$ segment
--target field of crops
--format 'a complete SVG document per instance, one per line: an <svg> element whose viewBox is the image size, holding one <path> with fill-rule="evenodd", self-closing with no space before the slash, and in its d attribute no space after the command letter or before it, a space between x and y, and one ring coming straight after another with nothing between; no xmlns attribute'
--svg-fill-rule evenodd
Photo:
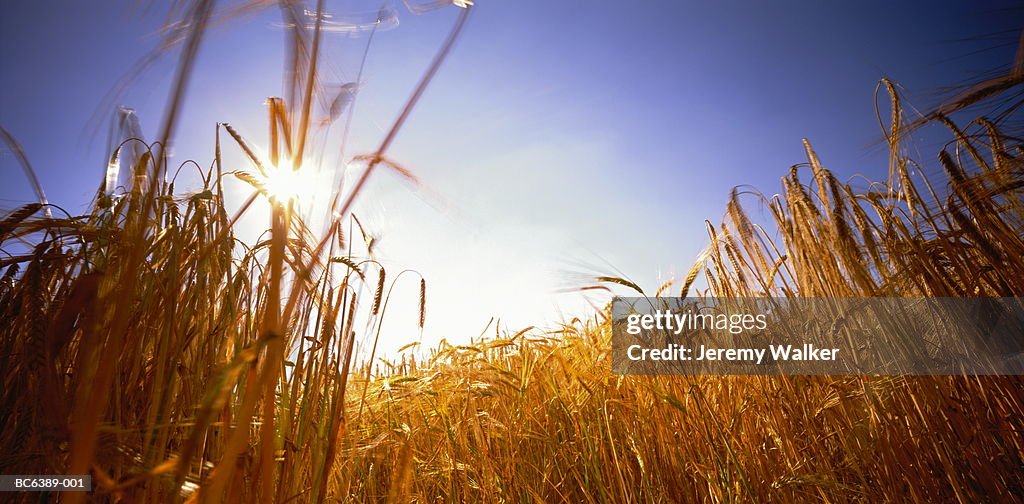
<svg viewBox="0 0 1024 504"><path fill-rule="evenodd" d="M417 89L366 161L368 169L330 204L327 231L312 230L297 212L289 181L312 145L320 23L292 23L288 93L269 102L270 143L263 160L234 127L219 124L217 157L200 161L206 186L181 190L170 177L178 168L163 150L178 125L170 113L157 141L143 145L128 139L119 152L133 184L117 193L100 181L91 212L74 216L39 202L14 209L0 218L0 320L0 474L92 474L95 492L63 494L60 502L735 502L1012 502L1024 495L1024 386L1022 377L653 377L612 375L610 364L610 325L606 313L561 322L556 330L497 332L470 344L404 351L395 356L352 358L355 340L378 334L397 273L354 251L361 239L349 210L366 180L379 170L412 175L388 159L388 150L473 9L466 7ZM1024 60L1010 74L978 84L917 121L907 120L897 88L883 79L879 93L891 97L886 111L889 179L853 184L836 179L805 140L806 161L790 170L777 166L782 184L776 196L732 193L722 223L707 223L708 247L680 283L666 286L656 295L819 297L1015 297L1024 294L1024 156L1014 114L985 119L983 105L995 96L1020 101ZM197 0L186 10L192 21L180 34L184 50L174 92L188 86L189 61L208 26L212 2ZM269 201L273 210L265 241L244 244L234 239L237 220L257 198ZM910 158L905 146L925 123L944 126L950 143L928 160ZM230 177L251 185L252 196L237 215L225 210L222 182ZM230 148L245 151L252 163L247 171L224 172L219 151ZM420 325L428 318L429 277L420 281ZM626 279L600 278L596 285L623 290L639 289ZM944 173L928 179L915 167L937 159ZM981 106L981 116L968 123L949 117ZM771 217L766 224L748 218L754 208ZM22 502L36 502L39 494L18 494Z"/></svg>

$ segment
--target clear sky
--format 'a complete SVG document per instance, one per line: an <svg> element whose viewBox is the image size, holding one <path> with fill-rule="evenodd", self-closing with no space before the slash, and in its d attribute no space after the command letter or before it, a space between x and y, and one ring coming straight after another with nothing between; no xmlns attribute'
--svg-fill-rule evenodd
<svg viewBox="0 0 1024 504"><path fill-rule="evenodd" d="M803 161L800 139L809 138L827 165L844 179L858 173L882 178L885 169L872 100L876 81L885 75L901 83L916 106L929 106L944 86L959 84L1010 62L1024 13L1012 2L843 2L516 0L479 0L463 37L395 144L391 157L417 173L425 186L418 189L387 173L376 178L356 211L381 238L379 252L391 271L410 267L424 273L430 286L426 342L475 337L493 315L512 328L548 324L583 312L579 294L556 294L557 290L583 285L574 273L627 275L649 290L687 268L706 241L703 219L720 220L731 187L747 184L774 194L789 166ZM0 123L21 142L51 200L73 212L83 210L103 175L110 110L100 108L120 77L155 44L162 8L128 0L75 2L1 0L0 6ZM175 149L177 159L210 163L215 122L230 122L256 146L266 143L265 97L281 95L283 38L278 10L217 28L204 44L183 114ZM369 152L381 138L456 17L455 7L414 16L396 1L400 25L375 36L356 109L351 154ZM174 61L167 57L138 78L116 102L138 110L145 132L152 137L165 103ZM417 285L411 280L392 302L393 317L385 324L385 350L415 339ZM330 34L325 59L329 82L352 81L366 38ZM0 207L12 208L34 197L10 152L0 153ZM374 13L380 1L326 1L330 13ZM238 152L227 152L233 169L245 167Z"/></svg>

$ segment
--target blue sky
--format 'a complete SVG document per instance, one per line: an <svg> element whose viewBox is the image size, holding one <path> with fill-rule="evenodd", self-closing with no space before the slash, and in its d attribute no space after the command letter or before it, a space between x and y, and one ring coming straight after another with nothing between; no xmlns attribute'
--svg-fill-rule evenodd
<svg viewBox="0 0 1024 504"><path fill-rule="evenodd" d="M877 79L888 76L906 88L911 103L926 108L943 89L1009 63L1024 13L1009 2L652 2L480 0L462 39L393 147L392 157L414 171L425 183L419 190L387 173L375 179L356 211L382 238L379 251L389 268L414 268L424 273L431 288L426 340L462 340L478 334L493 315L512 328L548 324L583 309L578 295L555 294L558 289L581 285L570 272L626 274L648 289L685 270L706 242L703 221L720 219L731 187L746 184L774 194L789 166L804 161L800 139L809 138L826 164L844 179L858 173L881 178L885 171L872 97ZM103 173L109 110L99 108L119 78L155 44L162 12L130 1L63 2L2 0L0 11L0 123L21 142L52 202L76 212L84 209ZM283 34L277 9L216 29L202 48L174 146L177 159L210 163L215 122L230 122L257 146L266 142L264 98L282 93ZM413 16L399 4L400 25L374 38L355 115L351 154L371 151L399 109L457 14L454 7ZM167 57L138 78L116 102L137 109L146 133L153 135L163 109L174 61ZM325 75L334 82L352 81L366 37L329 36ZM385 325L386 349L415 339L416 286L411 282L393 300L394 318ZM31 198L31 190L9 152L0 154L0 206L10 209ZM380 2L327 0L330 12L375 12ZM934 145L921 143L924 161L934 160ZM227 152L233 168L245 168L238 152Z"/></svg>

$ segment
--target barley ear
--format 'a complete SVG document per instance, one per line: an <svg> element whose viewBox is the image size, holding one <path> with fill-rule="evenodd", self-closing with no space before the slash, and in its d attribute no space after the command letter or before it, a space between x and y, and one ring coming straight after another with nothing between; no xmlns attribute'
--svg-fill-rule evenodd
<svg viewBox="0 0 1024 504"><path fill-rule="evenodd" d="M426 294L426 284L425 279L421 279L420 287L419 310L419 328L423 330L425 323L425 316Z"/></svg>
<svg viewBox="0 0 1024 504"><path fill-rule="evenodd" d="M372 314L377 315L379 311L382 299L384 287L386 279L386 271L382 268L380 271L377 288L374 296L374 300L372 310Z"/></svg>

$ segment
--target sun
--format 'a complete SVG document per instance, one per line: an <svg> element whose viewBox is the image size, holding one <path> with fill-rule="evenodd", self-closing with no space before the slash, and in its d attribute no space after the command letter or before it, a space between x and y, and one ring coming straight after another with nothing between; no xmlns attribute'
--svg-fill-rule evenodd
<svg viewBox="0 0 1024 504"><path fill-rule="evenodd" d="M277 166L270 166L265 177L262 182L265 189L271 198L277 202L282 203L297 201L301 196L311 193L315 188L314 181L307 170L296 170L288 160L281 159Z"/></svg>

